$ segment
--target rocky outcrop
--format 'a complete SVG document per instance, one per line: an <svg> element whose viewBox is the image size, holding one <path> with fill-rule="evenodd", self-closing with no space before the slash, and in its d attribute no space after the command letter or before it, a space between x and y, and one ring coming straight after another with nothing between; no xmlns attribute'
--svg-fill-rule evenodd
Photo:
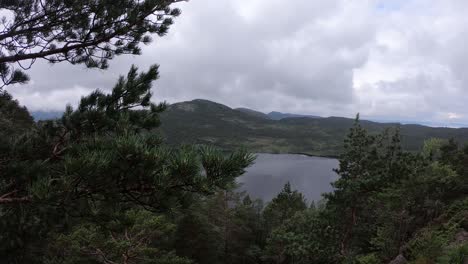
<svg viewBox="0 0 468 264"><path fill-rule="evenodd" d="M404 264L408 263L407 259L401 254L399 255L393 260L388 264Z"/></svg>
<svg viewBox="0 0 468 264"><path fill-rule="evenodd" d="M468 232L466 230L462 230L458 232L455 236L455 243L460 244L467 242L468 242Z"/></svg>

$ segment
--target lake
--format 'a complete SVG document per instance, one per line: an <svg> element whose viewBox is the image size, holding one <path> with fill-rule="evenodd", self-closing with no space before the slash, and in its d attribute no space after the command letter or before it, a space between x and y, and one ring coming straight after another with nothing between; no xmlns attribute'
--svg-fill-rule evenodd
<svg viewBox="0 0 468 264"><path fill-rule="evenodd" d="M293 189L296 189L304 194L309 203L313 200L317 201L321 199L321 194L332 190L330 183L337 179L338 175L331 170L338 167L338 160L329 158L316 157L312 157L304 155L288 154L257 154L257 158L254 165L248 168L246 173L238 179L243 184L239 189L247 191L252 198L260 198L265 201L269 201L279 193L285 184L289 181Z"/></svg>

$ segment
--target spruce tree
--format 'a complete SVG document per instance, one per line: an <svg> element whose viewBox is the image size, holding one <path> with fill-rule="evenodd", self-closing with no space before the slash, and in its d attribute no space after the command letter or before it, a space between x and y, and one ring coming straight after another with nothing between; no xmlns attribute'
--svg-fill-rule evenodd
<svg viewBox="0 0 468 264"><path fill-rule="evenodd" d="M267 204L263 213L264 218L266 223L266 229L271 230L281 225L285 221L294 216L295 213L306 209L307 205L303 194L295 190L293 191L289 182L286 183L281 191L277 196L273 198L271 202Z"/></svg>

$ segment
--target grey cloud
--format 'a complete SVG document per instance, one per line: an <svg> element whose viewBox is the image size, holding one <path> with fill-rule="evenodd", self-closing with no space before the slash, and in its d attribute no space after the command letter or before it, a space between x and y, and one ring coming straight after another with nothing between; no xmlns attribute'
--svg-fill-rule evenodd
<svg viewBox="0 0 468 264"><path fill-rule="evenodd" d="M324 1L298 1L294 5L281 1L260 2L265 4L266 12L260 8L252 20L235 13L235 10L227 10L220 1L204 1L206 6L223 11L222 23L211 23L199 28L193 27L193 21L200 21L195 18L179 21L178 31L189 47L188 54L184 54L184 60L178 64L177 71L163 72L162 86L181 90L180 94L192 89L183 85L187 83L201 94L195 96L216 97L230 104L242 104L242 96L247 97L266 90L272 96L294 97L299 101L303 99L347 104L352 102L352 91L353 69L358 67L366 61L367 51L365 47L373 38L373 28L362 20L355 18L351 23L347 18L354 18L343 9L343 1L327 1L326 10L321 14L319 4ZM161 58L162 65L171 65L172 53L165 53ZM267 102L259 100L257 108L268 107ZM201 22L210 14L201 12ZM186 13L200 14L193 10L187 10ZM332 30L348 33L344 36ZM181 74L185 78L177 78L176 74ZM337 12L346 14L337 17ZM348 34L354 37L347 38ZM230 21L226 26L225 21Z"/></svg>
<svg viewBox="0 0 468 264"><path fill-rule="evenodd" d="M455 121L468 124L468 112L465 105L468 98L468 80L466 73L468 54L464 48L467 38L468 22L464 11L468 6L468 2L455 0L447 1L433 1L413 0L396 12L389 14L380 22L376 44L372 49L364 75L358 78L366 83L361 88L356 90L356 97L361 103L356 105L356 109L369 115L426 121L435 121L448 124Z"/></svg>
<svg viewBox="0 0 468 264"><path fill-rule="evenodd" d="M31 91L52 95L52 90L68 89L77 85L91 89L97 88L109 89L118 74L124 74L130 63L135 63L143 69L153 63L160 63L162 79L156 84L156 94L159 98L174 101L198 98L205 98L219 101L231 105L243 105L246 97L255 97L259 92L275 100L258 100L250 106L261 109L272 109L281 105L281 98L288 102L288 108L306 112L306 108L298 109L296 105L304 105L301 101L312 101L316 104L328 104L332 102L340 104L351 104L353 95L353 69L361 66L366 61L368 53L367 45L373 39L374 27L366 21L368 4L350 4L342 0L320 1L298 0L293 3L280 0L238 1L196 0L182 6L184 14L177 20L168 37L156 40L156 43L144 48L143 55L139 57L121 57L111 62L111 68L106 73L98 72L68 65L57 65L53 67L38 65L30 72L35 84L24 86ZM44 108L43 102L34 100L22 100L32 109ZM290 97L297 101L291 105Z"/></svg>

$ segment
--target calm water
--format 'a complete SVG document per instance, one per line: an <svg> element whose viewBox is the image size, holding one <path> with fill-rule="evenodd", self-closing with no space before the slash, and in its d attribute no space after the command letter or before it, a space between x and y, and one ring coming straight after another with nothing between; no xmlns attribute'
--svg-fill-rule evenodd
<svg viewBox="0 0 468 264"><path fill-rule="evenodd" d="M285 154L257 154L257 158L255 162L239 180L243 184L241 189L247 191L251 197L258 198L268 201L275 197L279 191L283 188L284 184L289 181L291 184L292 188L296 189L303 193L309 202L313 200L321 200L321 193L331 191L330 183L337 179L337 175L331 170L339 165L336 159L316 157L311 157L303 155Z"/></svg>

